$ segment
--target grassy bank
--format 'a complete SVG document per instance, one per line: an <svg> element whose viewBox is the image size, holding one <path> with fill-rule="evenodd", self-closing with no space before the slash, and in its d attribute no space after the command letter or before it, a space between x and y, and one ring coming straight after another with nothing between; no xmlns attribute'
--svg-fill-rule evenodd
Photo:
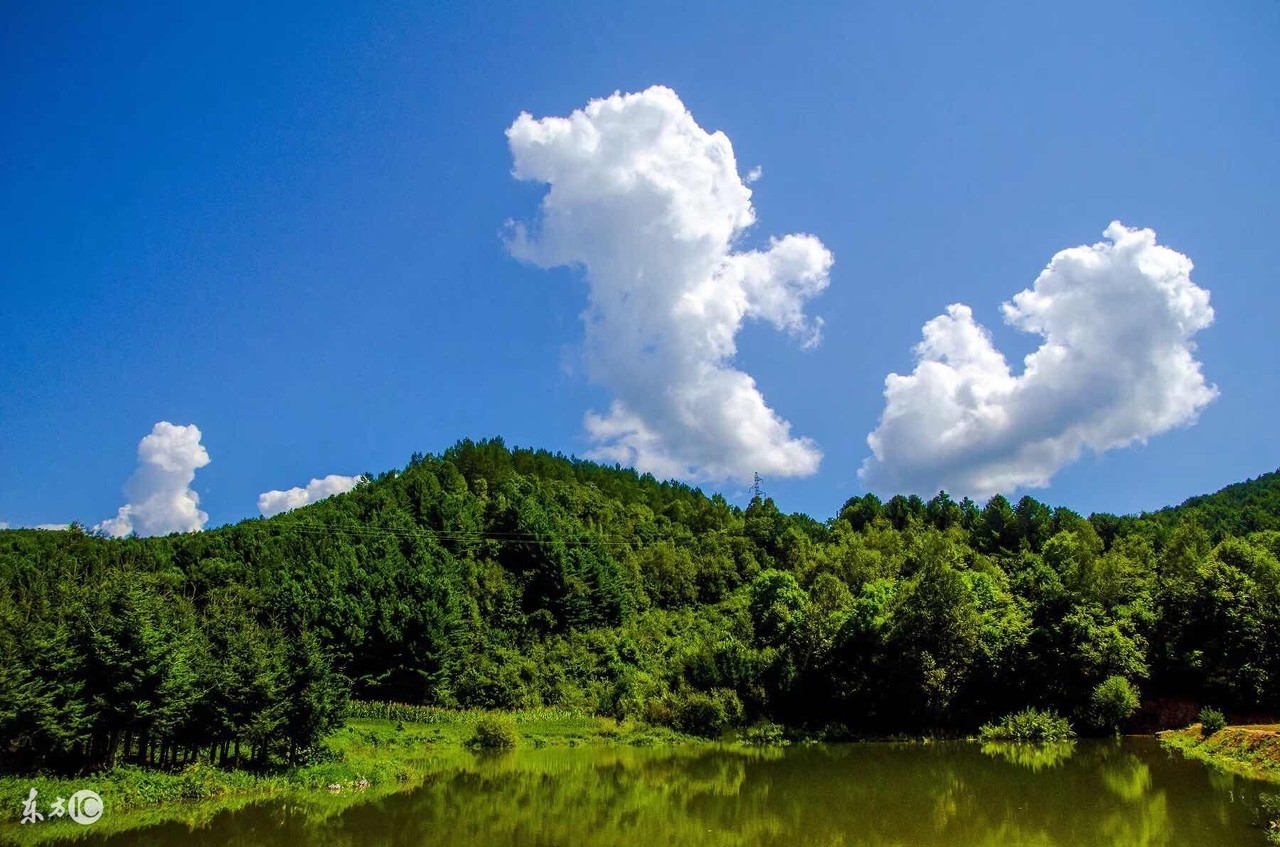
<svg viewBox="0 0 1280 847"><path fill-rule="evenodd" d="M1202 736L1202 726L1198 723L1184 729L1160 732L1158 736L1165 747L1176 750L1191 758L1246 777L1280 783L1280 725L1228 726L1206 737Z"/></svg>
<svg viewBox="0 0 1280 847"><path fill-rule="evenodd" d="M480 723L497 720L513 728L517 747L646 746L692 743L698 740L666 729L557 709L535 709L511 712L455 711L409 707L403 714L390 705L385 717L352 717L326 740L314 763L301 767L261 774L195 763L175 772L125 766L83 777L0 776L0 843L34 845L58 839L107 834L174 820L196 827L216 815L268 796L287 795L291 801L316 807L314 813L335 813L375 795L412 788L449 761L470 755L469 746ZM49 804L57 797L68 797L82 789L92 789L102 796L105 810L101 819L90 827L48 818ZM47 819L31 825L19 825L23 803L31 789L36 788L38 809Z"/></svg>

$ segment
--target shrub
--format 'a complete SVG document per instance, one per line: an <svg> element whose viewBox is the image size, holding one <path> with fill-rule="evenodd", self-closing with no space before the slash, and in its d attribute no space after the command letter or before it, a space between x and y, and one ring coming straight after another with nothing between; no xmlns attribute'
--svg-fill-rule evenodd
<svg viewBox="0 0 1280 847"><path fill-rule="evenodd" d="M790 742L786 735L784 727L773 723L761 723L747 730L743 735L742 739L745 743L758 746L787 746Z"/></svg>
<svg viewBox="0 0 1280 847"><path fill-rule="evenodd" d="M676 729L689 734L710 738L714 738L722 734L724 730L741 719L742 706L735 692L725 689L716 689L710 694L696 691L686 694L675 703L673 710L674 725Z"/></svg>
<svg viewBox="0 0 1280 847"><path fill-rule="evenodd" d="M687 695L676 704L673 717L676 728L685 733L707 737L714 737L720 735L727 724L727 718L723 705L707 694L700 692L694 692Z"/></svg>
<svg viewBox="0 0 1280 847"><path fill-rule="evenodd" d="M646 723L653 725L671 727L675 725L675 708L668 697L654 697L645 701L642 708L641 719Z"/></svg>
<svg viewBox="0 0 1280 847"><path fill-rule="evenodd" d="M1089 712L1091 722L1100 730L1118 735L1122 727L1138 708L1140 699L1138 691L1126 678L1117 675L1107 679L1096 687L1092 695Z"/></svg>
<svg viewBox="0 0 1280 847"><path fill-rule="evenodd" d="M475 727L474 733L468 743L473 747L488 749L507 749L516 746L519 735L513 720L505 716L488 715L479 719Z"/></svg>
<svg viewBox="0 0 1280 847"><path fill-rule="evenodd" d="M1202 735L1207 737L1223 729L1227 724L1224 714L1220 710L1210 707L1205 707L1200 712L1199 719L1202 729Z"/></svg>
<svg viewBox="0 0 1280 847"><path fill-rule="evenodd" d="M180 796L185 799L205 799L219 796L228 790L220 778L223 774L211 766L198 762L186 766L180 773L178 779L178 791Z"/></svg>
<svg viewBox="0 0 1280 847"><path fill-rule="evenodd" d="M1051 711L1030 708L1020 712L1005 716L1000 721L982 726L979 733L983 741L1057 741L1074 737L1075 733L1066 719Z"/></svg>

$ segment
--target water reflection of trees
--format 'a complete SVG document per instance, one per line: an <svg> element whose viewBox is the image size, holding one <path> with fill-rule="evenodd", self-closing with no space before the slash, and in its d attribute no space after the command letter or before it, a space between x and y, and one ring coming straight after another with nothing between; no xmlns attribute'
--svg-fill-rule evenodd
<svg viewBox="0 0 1280 847"><path fill-rule="evenodd" d="M588 769L567 765L568 784L549 787L541 776L553 763L534 764L511 756L507 767L479 771L480 784L467 786L460 794L464 806L479 787L497 799L490 813L473 819L470 832L453 843L484 844L529 834L542 843L632 844L656 842L672 844L841 844L854 845L986 843L1160 845L1195 842L1179 838L1166 792L1157 788L1150 767L1140 758L1112 745L1089 745L1078 766L1059 750L1057 766L1040 772L978 754L967 745L873 746L804 749L757 758L730 753L705 753L685 758L644 754ZM544 819L524 822L522 830L509 827L508 801L524 806L529 790L552 812ZM443 792L429 813L447 819L466 813ZM413 815L429 814L419 807Z"/></svg>
<svg viewBox="0 0 1280 847"><path fill-rule="evenodd" d="M1244 831L1245 810L1210 785L1203 769L1130 746L1082 743L1070 754L1038 767L1023 752L990 751L973 744L816 746L781 749L669 750L636 749L520 750L501 756L459 755L413 791L340 810L281 806L244 810L171 842L190 847L227 844L342 847L361 845L553 845L762 845L985 845L1201 845L1234 843ZM170 842L153 833L147 838L108 840L114 847Z"/></svg>
<svg viewBox="0 0 1280 847"><path fill-rule="evenodd" d="M994 741L982 743L981 749L984 754L1002 759L1010 763L1038 772L1046 768L1057 767L1063 764L1075 754L1076 744L1074 739L1042 743Z"/></svg>

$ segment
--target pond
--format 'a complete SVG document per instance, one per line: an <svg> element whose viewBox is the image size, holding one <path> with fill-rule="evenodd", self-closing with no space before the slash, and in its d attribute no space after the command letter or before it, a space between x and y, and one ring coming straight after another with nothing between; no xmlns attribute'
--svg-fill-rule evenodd
<svg viewBox="0 0 1280 847"><path fill-rule="evenodd" d="M1154 739L1128 739L1115 742L1082 742L1043 748L972 743L807 745L784 748L543 748L484 755L460 752L419 787L396 794L265 801L218 813L193 830L175 821L113 834L85 829L75 843L117 847L243 845L285 846L498 845L662 845L867 845L948 845L1086 845L1212 847L1266 844L1257 802L1262 785L1220 773L1162 750Z"/></svg>

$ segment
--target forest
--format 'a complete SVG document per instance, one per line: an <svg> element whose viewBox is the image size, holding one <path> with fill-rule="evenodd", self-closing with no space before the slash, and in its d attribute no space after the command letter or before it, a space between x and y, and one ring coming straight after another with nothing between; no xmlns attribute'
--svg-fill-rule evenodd
<svg viewBox="0 0 1280 847"><path fill-rule="evenodd" d="M1188 722L1204 704L1237 716L1267 715L1280 698L1280 471L1142 516L1082 515L1026 497L1017 500L854 496L827 522L781 512L771 498L755 496L745 510L684 484L537 450L512 449L495 439L460 442L438 456L415 454L405 468L366 478L350 492L274 517L169 537L110 539L71 530L0 530L0 768L17 772L81 773L126 762L165 767L199 759L262 769L314 760L354 700L502 710L551 704L708 735L767 722L835 738L971 734L984 723L1029 707L1056 712L1082 732L1110 733L1143 723Z"/></svg>

